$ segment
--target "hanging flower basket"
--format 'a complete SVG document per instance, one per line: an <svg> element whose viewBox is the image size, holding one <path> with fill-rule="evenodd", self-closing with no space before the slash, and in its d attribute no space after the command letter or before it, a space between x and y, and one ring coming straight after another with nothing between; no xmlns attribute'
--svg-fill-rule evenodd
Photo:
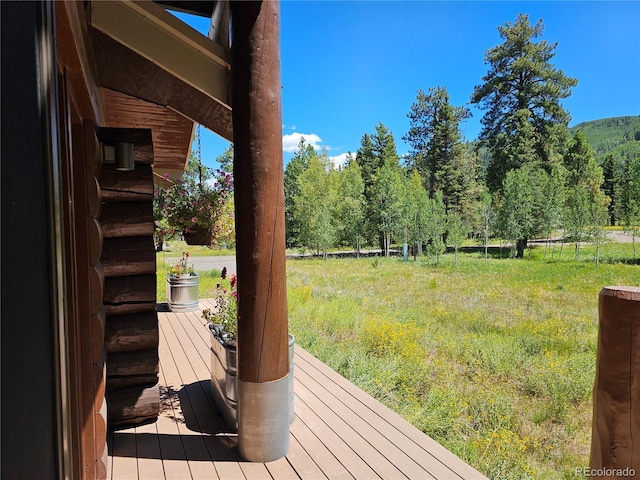
<svg viewBox="0 0 640 480"><path fill-rule="evenodd" d="M183 234L185 242L189 245L210 245L212 242L212 228L205 226L199 225L195 225L189 228L189 230L184 232Z"/></svg>

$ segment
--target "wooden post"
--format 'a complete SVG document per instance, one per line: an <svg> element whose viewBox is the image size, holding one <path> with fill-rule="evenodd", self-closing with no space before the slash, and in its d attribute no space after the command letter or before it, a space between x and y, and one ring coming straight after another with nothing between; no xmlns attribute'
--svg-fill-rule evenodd
<svg viewBox="0 0 640 480"><path fill-rule="evenodd" d="M592 438L590 465L593 478L640 478L640 287L605 287L599 294L599 325L596 379L594 388Z"/></svg>
<svg viewBox="0 0 640 480"><path fill-rule="evenodd" d="M280 58L279 28L280 24L280 4L276 1L259 2L230 2L232 22L232 62L235 202L238 282L238 316L239 441L241 454L250 460L267 461L259 455L253 457L248 443L255 441L264 433L264 441L277 442L274 432L264 432L251 420L243 425L243 415L249 414L250 407L265 411L269 408L263 404L248 407L249 401L242 402L243 388L254 391L277 381L286 385L289 370L285 251ZM287 403L285 399L283 405L285 411L286 449L289 441Z"/></svg>

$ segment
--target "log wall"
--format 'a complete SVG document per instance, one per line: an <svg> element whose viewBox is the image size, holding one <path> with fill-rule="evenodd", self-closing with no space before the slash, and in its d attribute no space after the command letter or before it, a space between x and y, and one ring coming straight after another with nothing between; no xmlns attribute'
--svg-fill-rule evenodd
<svg viewBox="0 0 640 480"><path fill-rule="evenodd" d="M158 356L159 333L156 306L156 267L153 234L154 230L153 213L153 177L150 154L150 132L146 130L118 129L100 129L100 137L103 142L128 141L134 143L135 171L117 171L114 165L104 164L99 180L102 196L100 223L102 227L103 245L101 252L102 273L104 278L103 299L105 318L105 331L104 342L106 358L105 382L109 424L110 428L156 421L160 406L158 382L159 363Z"/></svg>

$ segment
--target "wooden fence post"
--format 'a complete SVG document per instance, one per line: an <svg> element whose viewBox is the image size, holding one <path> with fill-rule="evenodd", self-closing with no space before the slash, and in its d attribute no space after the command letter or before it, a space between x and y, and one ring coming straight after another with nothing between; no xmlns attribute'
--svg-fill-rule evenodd
<svg viewBox="0 0 640 480"><path fill-rule="evenodd" d="M597 350L597 366L593 400L592 440L590 466L593 478L640 478L640 287L630 287L613 286L603 288L599 296L599 328Z"/></svg>

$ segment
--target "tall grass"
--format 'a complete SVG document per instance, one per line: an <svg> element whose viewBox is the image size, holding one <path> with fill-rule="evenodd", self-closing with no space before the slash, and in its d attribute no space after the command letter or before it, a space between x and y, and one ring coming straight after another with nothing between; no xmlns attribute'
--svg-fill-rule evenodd
<svg viewBox="0 0 640 480"><path fill-rule="evenodd" d="M368 259L288 260L288 293L290 329L299 344L404 417L492 479L543 478L577 478L574 468L588 466L591 426L591 394L595 370L598 292L606 285L640 285L640 273L637 266L614 262L631 257L630 245L616 245L598 268L589 260L589 248L583 250L583 262L566 261L564 256L544 259L543 248L537 248L525 260L491 259L486 266L481 254L463 254L458 267L453 264L453 255L445 255L437 268L428 258L404 263L398 259Z"/></svg>
<svg viewBox="0 0 640 480"><path fill-rule="evenodd" d="M436 267L432 259L423 257L406 263L397 258L306 260L288 260L287 267L289 322L295 341L492 479L579 478L574 468L588 466L592 411L591 394L595 370L598 292L606 285L640 285L640 269L633 257L631 244L607 243L596 268L593 247L582 246L581 261L575 263L572 245L555 246L553 257L539 245L521 260L498 258L509 254L496 248L486 265L482 253L461 254L459 266L454 265L453 255L444 255ZM200 298L212 297L221 272L200 272ZM158 255L158 299L165 302L164 259L171 254Z"/></svg>

